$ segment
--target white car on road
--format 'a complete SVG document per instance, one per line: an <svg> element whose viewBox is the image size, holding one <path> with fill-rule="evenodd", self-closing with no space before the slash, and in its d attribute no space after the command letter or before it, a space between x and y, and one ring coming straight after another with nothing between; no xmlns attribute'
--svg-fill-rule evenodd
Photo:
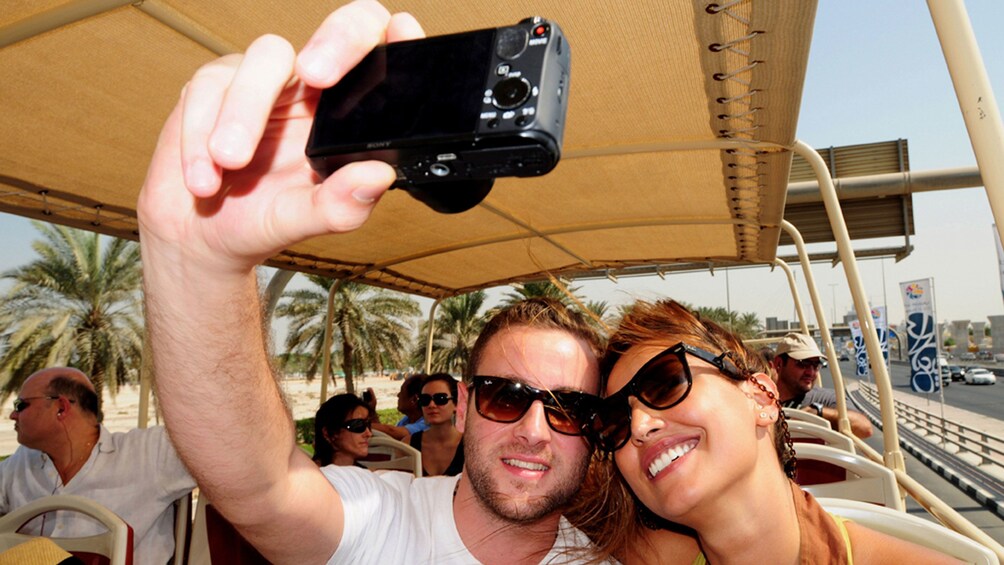
<svg viewBox="0 0 1004 565"><path fill-rule="evenodd" d="M986 369L977 367L974 367L967 370L965 373L964 379L966 384L987 384L992 385L996 383L996 378L994 374Z"/></svg>

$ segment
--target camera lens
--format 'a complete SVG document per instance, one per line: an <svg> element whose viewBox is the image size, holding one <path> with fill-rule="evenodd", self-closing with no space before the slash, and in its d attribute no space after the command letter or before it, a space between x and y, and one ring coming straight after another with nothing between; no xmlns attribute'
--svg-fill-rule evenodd
<svg viewBox="0 0 1004 565"><path fill-rule="evenodd" d="M493 89L493 104L497 107L504 110L516 108L523 104L529 97L531 89L529 82L525 79L520 77L511 77L498 82Z"/></svg>

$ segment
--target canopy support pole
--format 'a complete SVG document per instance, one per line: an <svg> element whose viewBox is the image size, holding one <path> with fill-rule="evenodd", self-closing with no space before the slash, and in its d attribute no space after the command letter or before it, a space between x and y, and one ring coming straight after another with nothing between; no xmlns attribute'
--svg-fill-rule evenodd
<svg viewBox="0 0 1004 565"><path fill-rule="evenodd" d="M800 324L801 332L806 335L810 335L805 314L803 308L795 279L789 265L783 260L775 258L774 264L782 269L786 275L795 305Z"/></svg>
<svg viewBox="0 0 1004 565"><path fill-rule="evenodd" d="M433 339L435 327L435 315L442 300L441 298L437 298L433 303L430 310L428 322L428 327L427 342L425 356L425 374L431 374Z"/></svg>
<svg viewBox="0 0 1004 565"><path fill-rule="evenodd" d="M898 431L895 418L893 393L889 374L885 364L875 326L868 303L837 194L825 162L815 150L800 140L796 140L792 148L812 166L818 180L821 194L837 247L838 255L843 266L860 324L876 385L878 389L883 422L884 460L887 467L902 471L906 469L899 443ZM851 434L845 412L841 412L840 431ZM819 313L818 297L813 296L813 300ZM831 363L831 370L840 365ZM829 343L830 352L834 351Z"/></svg>
<svg viewBox="0 0 1004 565"><path fill-rule="evenodd" d="M971 142L999 235L1004 234L1004 161L1000 157L1004 152L1004 130L1000 113L966 9L962 0L928 0L927 4L937 33Z"/></svg>
<svg viewBox="0 0 1004 565"><path fill-rule="evenodd" d="M811 267L810 261L803 238L795 226L786 220L782 220L781 226L789 235L795 244L800 260L806 283L813 306L824 347L831 357L836 350L832 343L832 339L822 303L819 298L818 290ZM838 430L847 435L853 435L847 415L847 409L844 382L839 362L830 362L829 366L833 382L837 402L838 420Z"/></svg>

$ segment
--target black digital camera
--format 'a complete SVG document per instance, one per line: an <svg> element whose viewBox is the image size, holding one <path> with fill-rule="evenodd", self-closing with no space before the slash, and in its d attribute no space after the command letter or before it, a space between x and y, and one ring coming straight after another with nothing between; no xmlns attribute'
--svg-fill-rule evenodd
<svg viewBox="0 0 1004 565"><path fill-rule="evenodd" d="M371 159L390 163L397 171L396 188L401 188L439 212L452 213L467 210L483 200L497 177L542 175L553 169L559 160L569 91L570 48L557 23L534 17L510 26L394 43L376 48L338 83L322 92L305 152L314 170L324 177L347 163Z"/></svg>

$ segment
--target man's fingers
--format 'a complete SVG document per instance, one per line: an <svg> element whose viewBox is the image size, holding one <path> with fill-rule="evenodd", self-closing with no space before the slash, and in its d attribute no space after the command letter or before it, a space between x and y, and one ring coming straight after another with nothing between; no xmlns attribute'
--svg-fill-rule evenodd
<svg viewBox="0 0 1004 565"><path fill-rule="evenodd" d="M425 32L419 23L411 14L404 12L393 14L387 28L386 39L388 43L392 42L419 39L425 37Z"/></svg>
<svg viewBox="0 0 1004 565"><path fill-rule="evenodd" d="M180 136L182 167L186 186L195 195L201 197L213 196L219 188L221 180L221 171L219 166L215 163L209 150L209 139L217 122L219 111L227 88L232 80L234 70L240 61L241 55L229 55L204 66L197 71L185 88L181 99L182 115Z"/></svg>
<svg viewBox="0 0 1004 565"><path fill-rule="evenodd" d="M276 35L267 35L259 38L250 45L239 65L222 100L217 120L209 141L209 148L215 163L226 169L240 169L247 165L253 157L277 99L292 75L295 53L288 41Z"/></svg>
<svg viewBox="0 0 1004 565"><path fill-rule="evenodd" d="M311 237L351 231L361 226L369 216L376 203L396 178L393 168L384 163L369 161L349 164L339 169L320 185L307 188L295 195L291 194L275 202L268 220L271 230L283 242L297 242Z"/></svg>
<svg viewBox="0 0 1004 565"><path fill-rule="evenodd" d="M358 63L370 51L385 40L391 15L384 7L374 0L357 0L331 13L315 32L298 57L296 65L297 75L308 84L316 88L325 88L334 84Z"/></svg>

